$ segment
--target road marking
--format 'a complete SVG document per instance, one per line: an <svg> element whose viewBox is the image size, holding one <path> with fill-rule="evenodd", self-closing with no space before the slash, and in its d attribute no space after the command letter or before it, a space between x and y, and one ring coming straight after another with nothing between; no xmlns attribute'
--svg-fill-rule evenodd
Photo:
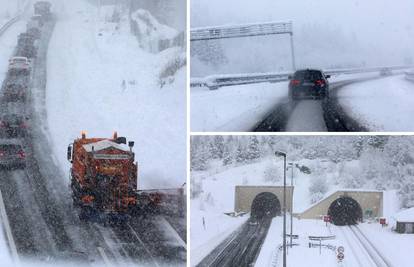
<svg viewBox="0 0 414 267"><path fill-rule="evenodd" d="M181 238L177 232L166 219L162 216L160 216L161 221L171 233L178 243L186 250L187 250L187 247L185 241Z"/></svg>
<svg viewBox="0 0 414 267"><path fill-rule="evenodd" d="M113 266L109 260L109 259L106 254L103 248L101 247L97 247L97 249L103 260L106 266L111 267Z"/></svg>
<svg viewBox="0 0 414 267"><path fill-rule="evenodd" d="M2 194L0 189L0 209L1 217L3 224L7 237L13 260L16 266L20 266L20 261L16 246L14 240L11 230L8 218L3 200Z"/></svg>
<svg viewBox="0 0 414 267"><path fill-rule="evenodd" d="M144 243L139 237L137 233L135 231L130 225L129 223L127 224L129 228L133 234L137 239L143 247L147 253L151 258L154 263L157 267L161 267L160 266L158 263L147 248Z"/></svg>

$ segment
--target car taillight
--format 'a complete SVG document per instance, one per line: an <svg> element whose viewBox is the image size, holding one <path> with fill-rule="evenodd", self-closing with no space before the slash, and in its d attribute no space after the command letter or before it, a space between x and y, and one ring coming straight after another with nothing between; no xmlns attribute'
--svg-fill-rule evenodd
<svg viewBox="0 0 414 267"><path fill-rule="evenodd" d="M315 85L322 86L326 85L325 84L325 81L323 80L316 80L315 83Z"/></svg>
<svg viewBox="0 0 414 267"><path fill-rule="evenodd" d="M0 157L3 157L5 155L3 151L0 151Z"/></svg>
<svg viewBox="0 0 414 267"><path fill-rule="evenodd" d="M300 80L291 80L291 84L295 86L298 85L300 85Z"/></svg>
<svg viewBox="0 0 414 267"><path fill-rule="evenodd" d="M27 128L27 126L23 121L21 124L21 128Z"/></svg>
<svg viewBox="0 0 414 267"><path fill-rule="evenodd" d="M5 122L4 121L0 121L0 128L2 128L6 126Z"/></svg>
<svg viewBox="0 0 414 267"><path fill-rule="evenodd" d="M24 150L23 152L22 150L18 152L19 157L22 159L24 159L26 155L25 156Z"/></svg>

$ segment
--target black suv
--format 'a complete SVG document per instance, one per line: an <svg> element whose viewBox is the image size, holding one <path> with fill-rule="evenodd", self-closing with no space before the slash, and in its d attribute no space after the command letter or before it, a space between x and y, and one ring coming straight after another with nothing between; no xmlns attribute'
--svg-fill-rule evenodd
<svg viewBox="0 0 414 267"><path fill-rule="evenodd" d="M295 72L293 76L289 76L289 97L293 100L306 97L322 99L329 97L329 83L327 79L330 78L330 75L324 75L323 71L311 69L307 69L305 70L299 70Z"/></svg>

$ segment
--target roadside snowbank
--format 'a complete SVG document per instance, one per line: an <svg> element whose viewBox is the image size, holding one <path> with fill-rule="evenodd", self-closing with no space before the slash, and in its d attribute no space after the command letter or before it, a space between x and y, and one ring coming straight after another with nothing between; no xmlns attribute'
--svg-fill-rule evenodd
<svg viewBox="0 0 414 267"><path fill-rule="evenodd" d="M339 102L350 116L366 127L371 131L414 131L414 121L411 119L414 112L414 83L404 79L404 76L398 75L372 81L368 81L350 85L339 91Z"/></svg>
<svg viewBox="0 0 414 267"><path fill-rule="evenodd" d="M249 131L257 124L263 120L265 115L273 109L283 98L287 97L287 82L273 84L268 83L223 87L217 90L211 91L204 87L196 88L191 88L191 131Z"/></svg>

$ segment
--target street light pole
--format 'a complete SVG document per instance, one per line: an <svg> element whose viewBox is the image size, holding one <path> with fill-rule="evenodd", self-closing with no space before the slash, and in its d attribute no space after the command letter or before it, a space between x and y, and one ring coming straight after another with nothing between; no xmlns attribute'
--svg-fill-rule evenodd
<svg viewBox="0 0 414 267"><path fill-rule="evenodd" d="M284 173L284 177L283 196L283 267L286 267L286 153L278 151L276 151L275 154L276 157L283 157L284 159L284 169L283 167Z"/></svg>
<svg viewBox="0 0 414 267"><path fill-rule="evenodd" d="M290 246L292 249L292 244L293 226L293 197L291 197L290 214ZM291 191L293 188L293 163L291 162L288 164L291 169Z"/></svg>

